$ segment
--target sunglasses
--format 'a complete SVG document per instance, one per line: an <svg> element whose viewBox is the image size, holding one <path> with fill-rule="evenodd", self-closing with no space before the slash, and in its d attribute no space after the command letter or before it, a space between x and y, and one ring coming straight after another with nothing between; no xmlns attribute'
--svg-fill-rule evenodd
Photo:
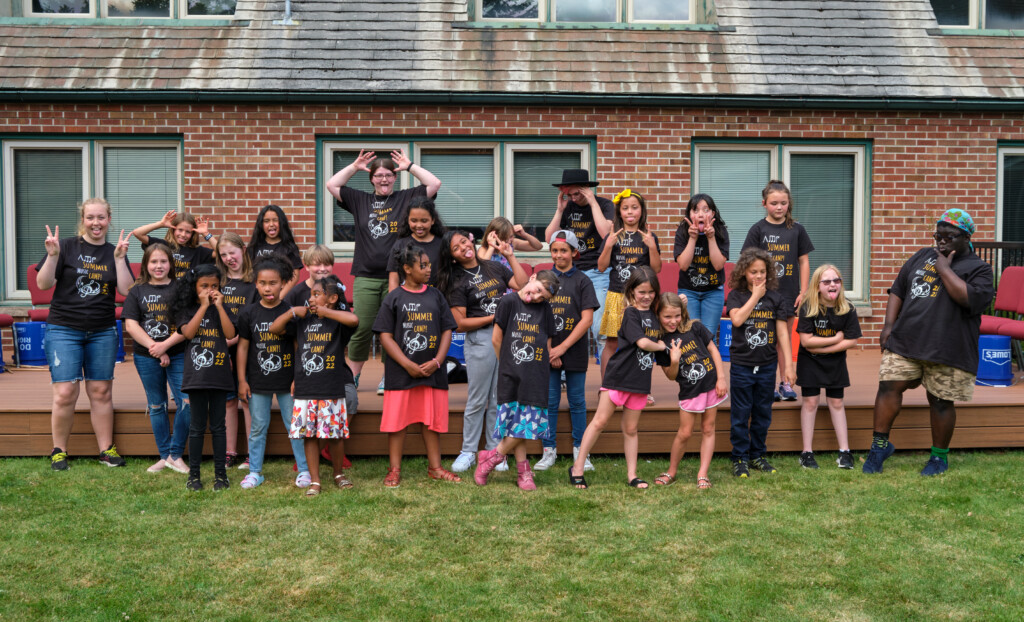
<svg viewBox="0 0 1024 622"><path fill-rule="evenodd" d="M829 286L833 284L837 285L842 283L842 278L837 278L835 279L820 279L820 283L826 286Z"/></svg>
<svg viewBox="0 0 1024 622"><path fill-rule="evenodd" d="M937 241L941 241L952 242L960 238L965 234L962 233L944 234L939 233L935 233L932 237Z"/></svg>

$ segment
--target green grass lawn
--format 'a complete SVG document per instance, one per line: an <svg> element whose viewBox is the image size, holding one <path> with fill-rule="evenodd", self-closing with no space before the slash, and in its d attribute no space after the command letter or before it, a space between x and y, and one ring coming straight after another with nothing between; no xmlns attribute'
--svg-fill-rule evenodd
<svg viewBox="0 0 1024 622"><path fill-rule="evenodd" d="M292 484L291 462L271 461L266 468L267 483L249 492L238 488L243 472L231 472L231 490L212 493L212 463L204 463L204 492L187 493L184 474L144 472L151 460L130 458L128 469L109 469L90 459L73 459L68 473L51 473L45 459L0 459L0 620L73 619L122 620L495 620L500 619L711 620L1019 620L1024 618L1024 452L953 452L950 472L928 480L917 475L927 458L924 453L896 454L877 477L834 468L834 454L820 454L821 471L803 471L792 454L773 457L781 472L738 481L728 474L729 461L718 457L711 468L712 490L695 489L696 457L685 458L676 485L640 491L626 487L623 458L596 458L588 492L568 487L565 458L537 477L537 492L519 492L512 472L495 474L487 488L427 481L424 459L407 459L401 488L387 491L380 485L387 466L383 459L357 460L350 473L356 488L345 492L327 486L318 498L306 498ZM652 482L668 460L657 455L641 460L640 476Z"/></svg>

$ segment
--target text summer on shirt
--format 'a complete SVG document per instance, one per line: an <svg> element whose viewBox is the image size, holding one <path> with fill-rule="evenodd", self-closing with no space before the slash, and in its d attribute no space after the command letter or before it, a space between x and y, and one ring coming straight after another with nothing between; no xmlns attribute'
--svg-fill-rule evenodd
<svg viewBox="0 0 1024 622"><path fill-rule="evenodd" d="M655 353L644 350L636 346L639 339L646 338L657 343L661 338L660 324L654 312L650 310L642 311L632 306L627 306L624 311L622 322L618 334L618 345L607 366L602 387L632 393L649 394L651 387L651 376L655 361Z"/></svg>
<svg viewBox="0 0 1024 622"><path fill-rule="evenodd" d="M56 282L47 323L83 331L94 331L115 326L115 302L117 279L113 244L105 243L98 245L88 244L82 236L61 239L59 243L60 249L54 274ZM37 271L42 269L47 257L45 256L36 266ZM127 256L122 260L131 272Z"/></svg>
<svg viewBox="0 0 1024 622"><path fill-rule="evenodd" d="M509 293L500 300L495 316L495 325L502 329L503 337L500 349L497 390L497 403L502 404L515 402L521 405L529 405L546 409L548 405L550 372L548 349L548 340L555 332L554 316L548 302L525 303L517 293Z"/></svg>
<svg viewBox="0 0 1024 622"><path fill-rule="evenodd" d="M355 330L332 319L317 316L307 313L306 317L290 320L295 324L296 344L296 351L294 379L295 384L294 397L298 399L337 400L345 397L345 385L354 383L354 377L344 358L344 351Z"/></svg>
<svg viewBox="0 0 1024 622"><path fill-rule="evenodd" d="M267 308L260 301L242 308L237 321L237 331L239 338L249 340L249 346L246 361L246 379L252 392L258 393L289 392L294 377L293 364L294 357L293 324L289 324L284 335L278 335L269 331L271 324L283 314L288 312L290 307L282 303L272 308Z"/></svg>
<svg viewBox="0 0 1024 622"><path fill-rule="evenodd" d="M822 354L811 353L801 344L799 348L797 362L797 385L802 387L837 388L850 386L846 351ZM834 308L826 307L824 313L814 317L803 315L803 304L796 328L797 332L825 338L834 337L841 331L845 340L860 338L862 334L856 310L852 305L846 314L837 315Z"/></svg>
<svg viewBox="0 0 1024 622"><path fill-rule="evenodd" d="M559 345L571 334L581 319L583 310L595 310L600 307L592 281L581 270L574 268L564 273L556 271L560 282L559 291L548 301L555 318L555 332L552 336L552 347ZM586 371L589 364L589 330L587 330L579 340L569 348L561 358L562 368L567 371Z"/></svg>
<svg viewBox="0 0 1024 622"><path fill-rule="evenodd" d="M151 339L157 342L165 341L176 332L176 324L170 316L169 307L174 295L175 285L173 281L163 285L156 285L145 283L134 285L123 303L122 320L135 320ZM148 349L136 341L134 345L134 355L152 358ZM165 353L169 356L174 356L185 351L186 343L182 342L173 346Z"/></svg>
<svg viewBox="0 0 1024 622"><path fill-rule="evenodd" d="M246 282L241 279L229 278L225 284L221 286L220 290L223 296L223 300L222 304L227 312L232 321L236 321L239 313L243 307L257 300L258 296L255 284L251 282Z"/></svg>
<svg viewBox="0 0 1024 622"><path fill-rule="evenodd" d="M427 198L427 186L418 185L408 189L396 190L386 197L382 197L346 186L339 188L340 199L335 202L338 206L352 214L354 220L355 246L352 269L352 276L386 279L388 259L398 235L398 230L402 219L407 217L408 206L415 198ZM335 239L340 242L346 237L343 225L335 225Z"/></svg>
<svg viewBox="0 0 1024 622"><path fill-rule="evenodd" d="M455 281L449 300L450 307L465 307L467 318L476 318L494 315L500 300L513 277L512 270L495 261L480 261L475 269L466 269L459 266L453 266Z"/></svg>
<svg viewBox="0 0 1024 622"><path fill-rule="evenodd" d="M639 231L631 232L623 231L618 239L614 238L610 235L602 242L602 252L605 244L614 244L611 253L609 283L608 292L623 293L625 284L634 271L641 266L649 266L651 249L643 242L643 233ZM656 249L660 247L660 243L656 235L651 233L654 239Z"/></svg>
<svg viewBox="0 0 1024 622"><path fill-rule="evenodd" d="M776 321L788 319L792 314L778 292L769 289L759 301L741 326L733 325L730 352L731 363L752 367L774 364L778 362ZM730 291L727 301L727 313L732 310L742 308L753 295L749 290L734 289Z"/></svg>
<svg viewBox="0 0 1024 622"><path fill-rule="evenodd" d="M221 324L219 312L215 305L210 305L207 310L195 335L187 344L182 390L186 392L193 390L221 390L230 392L235 390L235 383L226 339ZM176 318L178 331L183 333L183 329L193 318L200 308L197 304L188 309Z"/></svg>
<svg viewBox="0 0 1024 622"><path fill-rule="evenodd" d="M372 328L375 333L390 333L405 356L418 365L436 359L442 335L446 331L454 331L457 325L444 296L435 288L426 285L421 291L415 292L399 287L386 294ZM440 366L425 378L414 378L397 362L389 356L385 358L384 387L386 391L405 390L420 386L427 386L439 389L448 389L447 369L443 359L439 360Z"/></svg>
<svg viewBox="0 0 1024 622"><path fill-rule="evenodd" d="M712 335L704 325L698 321L694 321L690 330L683 333L676 331L663 335L662 340L670 347L675 340L681 340L681 353L676 380L679 386L678 399L681 401L691 399L715 389L719 373L710 354L709 344L713 341ZM662 351L656 355L657 364L664 367L672 365L669 353Z"/></svg>

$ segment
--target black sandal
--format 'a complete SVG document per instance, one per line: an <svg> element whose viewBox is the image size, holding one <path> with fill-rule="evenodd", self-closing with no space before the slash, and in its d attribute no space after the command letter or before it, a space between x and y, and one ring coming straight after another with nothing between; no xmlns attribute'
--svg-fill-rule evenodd
<svg viewBox="0 0 1024 622"><path fill-rule="evenodd" d="M571 485L579 489L586 489L589 487L583 475L577 476L572 473L573 465L569 465L569 480Z"/></svg>
<svg viewBox="0 0 1024 622"><path fill-rule="evenodd" d="M643 490L647 489L649 486L647 482L639 478L635 478L628 482L628 485L635 488Z"/></svg>

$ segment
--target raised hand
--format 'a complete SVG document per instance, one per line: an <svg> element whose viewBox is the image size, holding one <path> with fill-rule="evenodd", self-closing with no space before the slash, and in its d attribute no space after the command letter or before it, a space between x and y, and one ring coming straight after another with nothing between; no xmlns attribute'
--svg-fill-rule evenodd
<svg viewBox="0 0 1024 622"><path fill-rule="evenodd" d="M59 226L55 226L54 232L51 232L49 225L46 225L47 236L45 237L44 243L48 256L57 257L60 251L59 238Z"/></svg>
<svg viewBox="0 0 1024 622"><path fill-rule="evenodd" d="M766 282L763 282L752 285L751 288L752 295L755 300L759 300L765 295L767 290L766 286Z"/></svg>
<svg viewBox="0 0 1024 622"><path fill-rule="evenodd" d="M566 194L559 189L558 191L557 204L557 211L560 212L564 211L567 206L568 198Z"/></svg>
<svg viewBox="0 0 1024 622"><path fill-rule="evenodd" d="M396 172L401 171L408 170L412 163L406 153L404 148L399 149L391 152L391 159L396 165Z"/></svg>
<svg viewBox="0 0 1024 622"><path fill-rule="evenodd" d="M197 215L195 219L196 223L195 228L195 232L204 237L209 233L209 224L206 218Z"/></svg>
<svg viewBox="0 0 1024 622"><path fill-rule="evenodd" d="M514 249L511 243L507 242L499 241L497 248L498 252L503 256L507 258L511 257L514 253Z"/></svg>
<svg viewBox="0 0 1024 622"><path fill-rule="evenodd" d="M715 219L713 215L705 227L704 233L709 239L714 237L715 233L714 227Z"/></svg>
<svg viewBox="0 0 1024 622"><path fill-rule="evenodd" d="M370 151L360 150L360 152L353 164L356 169L369 172L369 163L375 159L375 151Z"/></svg>
<svg viewBox="0 0 1024 622"><path fill-rule="evenodd" d="M117 260L125 257L127 253L131 237L130 234L126 236L124 228L122 229L119 235L118 243L115 248L114 255Z"/></svg>
<svg viewBox="0 0 1024 622"><path fill-rule="evenodd" d="M688 236L692 239L696 239L700 233L698 228L696 224L695 224L686 217L684 217L683 220L687 225L688 229L687 228Z"/></svg>
<svg viewBox="0 0 1024 622"><path fill-rule="evenodd" d="M649 230L641 232L642 240L647 247L651 249L655 249L656 243L653 234Z"/></svg>
<svg viewBox="0 0 1024 622"><path fill-rule="evenodd" d="M160 226L166 228L174 228L173 220L177 217L178 213L176 209L171 209L163 216L160 222Z"/></svg>
<svg viewBox="0 0 1024 622"><path fill-rule="evenodd" d="M515 224L514 227L514 236L522 237L525 233L525 231L522 225L520 224Z"/></svg>
<svg viewBox="0 0 1024 622"><path fill-rule="evenodd" d="M223 295L220 290L213 289L215 290L211 290L209 296L211 304L221 308L223 301Z"/></svg>
<svg viewBox="0 0 1024 622"><path fill-rule="evenodd" d="M595 200L595 195L593 189L586 187L580 187L580 193L587 201L589 203Z"/></svg>

